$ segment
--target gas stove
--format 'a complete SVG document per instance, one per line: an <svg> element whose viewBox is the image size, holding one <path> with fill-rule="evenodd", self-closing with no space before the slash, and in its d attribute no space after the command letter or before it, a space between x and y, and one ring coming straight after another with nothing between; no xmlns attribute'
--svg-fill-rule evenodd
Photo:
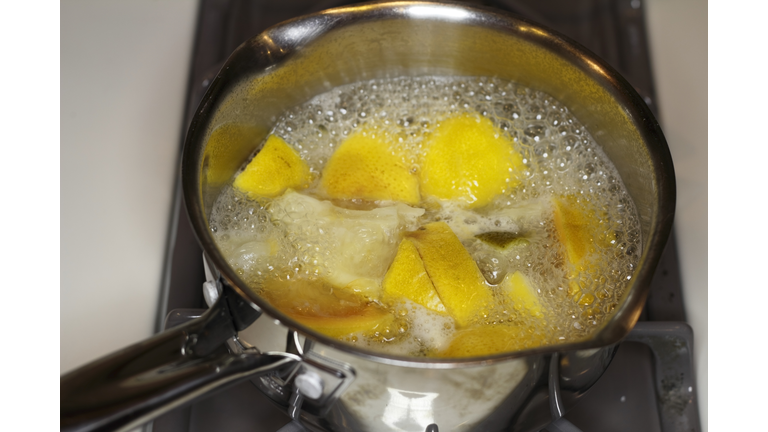
<svg viewBox="0 0 768 432"><path fill-rule="evenodd" d="M561 430L651 432L696 431L700 430L690 364L666 365L654 362L668 354L657 344L654 351L648 347L646 330L667 331L679 336L678 341L685 341L685 314L675 236L673 232L656 273L638 331L620 345L613 361L603 376L564 417L567 421L550 426L547 430L554 432ZM471 3L507 11L528 18L576 40L612 65L633 85L652 110L656 111L654 85L650 66L642 0L547 0L490 0ZM185 129L206 89L223 62L239 44L270 26L293 17L357 2L341 1L286 0L279 2L228 0L202 0L200 4L184 121ZM155 420L150 429L155 432L208 431L219 430L265 432L277 431L291 420L288 413L275 405L250 382L245 382L184 407L172 411ZM164 329L168 312L182 310L187 314L206 307L201 287L205 279L201 251L185 215L179 185L177 185L171 239L166 258L163 292L156 330Z"/></svg>

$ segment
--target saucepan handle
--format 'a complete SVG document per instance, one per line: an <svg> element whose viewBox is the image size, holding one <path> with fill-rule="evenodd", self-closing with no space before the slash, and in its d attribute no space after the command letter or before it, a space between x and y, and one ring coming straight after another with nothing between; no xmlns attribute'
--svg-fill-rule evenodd
<svg viewBox="0 0 768 432"><path fill-rule="evenodd" d="M254 351L230 354L223 347L224 342L257 318L261 313L245 302L231 289L224 287L222 294L211 308L200 317L84 366L61 377L60 386L60 427L62 431L99 431L130 430L176 407L213 390L250 378L292 366L300 358L287 353L261 353Z"/></svg>

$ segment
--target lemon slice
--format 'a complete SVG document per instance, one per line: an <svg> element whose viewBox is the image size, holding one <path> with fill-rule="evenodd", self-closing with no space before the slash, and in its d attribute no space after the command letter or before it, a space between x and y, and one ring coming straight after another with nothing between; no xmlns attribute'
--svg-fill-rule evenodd
<svg viewBox="0 0 768 432"><path fill-rule="evenodd" d="M426 271L447 311L454 319L459 327L464 327L480 319L494 307L494 299L491 291L475 262L454 233L445 222L435 222L426 225L414 232L407 234L412 238L422 260Z"/></svg>
<svg viewBox="0 0 768 432"><path fill-rule="evenodd" d="M553 198L554 212L554 220L557 236L565 248L567 260L570 264L568 273L569 283L569 294L574 296L579 295L581 289L575 279L581 271L589 270L591 266L589 258L590 254L594 253L597 247L607 247L611 241L615 241L615 233L603 225L607 223L606 211L600 211L590 202L572 195L558 197Z"/></svg>
<svg viewBox="0 0 768 432"><path fill-rule="evenodd" d="M390 299L406 298L433 311L445 313L446 309L439 297L425 269L424 264L412 240L406 238L400 243L396 256L385 277L382 285L384 299Z"/></svg>
<svg viewBox="0 0 768 432"><path fill-rule="evenodd" d="M419 174L422 194L444 200L455 200L470 208L480 207L488 204L496 196L519 184L517 177L524 167L521 156L513 149L512 142L495 128L489 119L477 115L463 114L444 120L426 140L424 152L421 159L421 169Z"/></svg>
<svg viewBox="0 0 768 432"><path fill-rule="evenodd" d="M335 316L310 316L292 315L290 316L303 324L321 333L334 338L340 338L358 333L372 333L378 331L382 331L393 323L395 319L394 315L377 307L369 306L358 312L350 315L341 317Z"/></svg>
<svg viewBox="0 0 768 432"><path fill-rule="evenodd" d="M516 309L526 309L532 315L538 317L543 317L542 308L536 292L529 279L519 271L517 271L513 274L507 275L500 285L503 294L506 300L510 301Z"/></svg>
<svg viewBox="0 0 768 432"><path fill-rule="evenodd" d="M401 152L380 135L368 130L363 130L355 133L344 141L329 159L322 173L321 185L330 198L396 201L408 204L418 204L420 200L418 178L410 172L410 167L403 161Z"/></svg>
<svg viewBox="0 0 768 432"><path fill-rule="evenodd" d="M344 290L334 290L332 284L320 279L314 280L298 279L292 280L268 279L263 284L260 294L274 306L295 320L326 335L337 338L357 333L370 333L384 329L395 321L394 315L370 302L364 296Z"/></svg>
<svg viewBox="0 0 768 432"><path fill-rule="evenodd" d="M308 166L300 157L298 153L281 138L274 135L270 135L262 149L236 178L233 184L235 188L248 194L250 198L265 197L277 197L289 188L298 190L308 186L311 180L311 174Z"/></svg>

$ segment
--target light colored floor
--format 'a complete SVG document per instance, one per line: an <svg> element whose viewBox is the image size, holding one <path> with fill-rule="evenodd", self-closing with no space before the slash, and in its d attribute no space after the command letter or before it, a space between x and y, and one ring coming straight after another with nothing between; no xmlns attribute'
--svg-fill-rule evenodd
<svg viewBox="0 0 768 432"><path fill-rule="evenodd" d="M153 0L115 1L92 1L72 0L61 4L61 346L60 369L61 373L151 335L155 318L174 175L181 130L180 125L193 38L196 2L183 0L158 2ZM696 364L703 428L707 425L707 41L707 2L692 0L647 0L647 17L662 125L674 158L678 184L677 224L687 313L696 335Z"/></svg>
<svg viewBox="0 0 768 432"><path fill-rule="evenodd" d="M158 303L161 271L168 227L173 183L179 151L182 116L192 47L197 2L184 0L158 2L150 0L111 1L67 1L61 5L61 348L60 369L61 373L151 335Z"/></svg>
<svg viewBox="0 0 768 432"><path fill-rule="evenodd" d="M701 418L703 431L707 431L708 347L708 87L708 43L707 2L700 0L646 0L647 21L655 82L660 111L660 122L672 154L677 179L677 204L675 226L678 236L684 298L688 321L694 330L694 366L696 370Z"/></svg>

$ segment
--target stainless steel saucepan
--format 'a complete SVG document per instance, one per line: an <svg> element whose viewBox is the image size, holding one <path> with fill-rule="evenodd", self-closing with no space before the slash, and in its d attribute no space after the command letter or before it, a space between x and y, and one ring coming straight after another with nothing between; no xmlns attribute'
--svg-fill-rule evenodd
<svg viewBox="0 0 768 432"><path fill-rule="evenodd" d="M448 431L539 430L564 411L599 378L612 359L617 344L632 329L642 309L656 265L672 228L675 203L675 182L670 152L657 122L637 92L607 64L571 40L527 20L508 14L461 3L406 2L368 4L330 10L284 22L242 44L225 63L196 111L187 135L182 162L183 191L189 218L203 248L210 273L209 298L216 301L204 315L61 377L61 430L111 430L132 428L203 394L246 379L251 379L276 402L293 411L295 421L286 427L348 431ZM254 144L265 137L281 113L335 87L369 79L433 75L487 76L515 82L551 95L569 108L613 161L638 210L642 233L642 255L621 305L591 339L582 342L462 360L400 357L367 351L324 336L292 320L248 289L217 249L208 226L212 203L231 176L251 155ZM250 140L209 141L210 132L227 123L248 124L255 135Z"/></svg>

